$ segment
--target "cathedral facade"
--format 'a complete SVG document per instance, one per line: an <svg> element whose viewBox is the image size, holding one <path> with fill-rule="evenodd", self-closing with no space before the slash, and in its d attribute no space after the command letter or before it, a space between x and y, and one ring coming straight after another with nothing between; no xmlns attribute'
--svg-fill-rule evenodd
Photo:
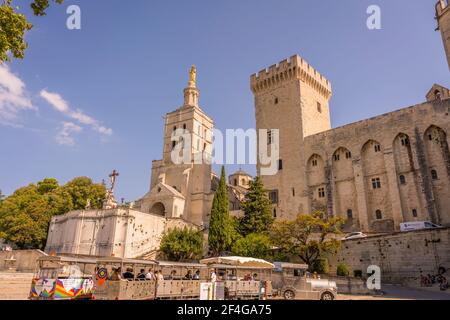
<svg viewBox="0 0 450 320"><path fill-rule="evenodd" d="M128 206L119 206L114 198L114 182L117 175L115 170L111 176L111 188L108 193L102 210L95 210L86 206L85 210L73 211L63 215L53 217L50 224L45 251L49 253L95 256L115 256L120 257L154 259L158 253L162 235L170 229L187 227L207 231L214 193L218 186L219 177L213 173L211 164L213 121L198 105L199 91L196 86L196 68L192 67L187 88L184 89L184 102L182 106L166 114L165 119L163 139L163 159L152 161L152 167L149 191L140 199ZM227 185L230 211L235 217L241 215L240 204L243 199L251 177L243 171L239 171L229 176L230 185Z"/></svg>

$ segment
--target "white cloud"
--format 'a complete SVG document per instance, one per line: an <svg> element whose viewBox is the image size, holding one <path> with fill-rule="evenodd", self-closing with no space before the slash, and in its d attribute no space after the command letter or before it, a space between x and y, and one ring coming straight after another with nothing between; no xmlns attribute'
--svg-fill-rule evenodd
<svg viewBox="0 0 450 320"><path fill-rule="evenodd" d="M0 64L0 124L17 126L17 116L20 111L29 110L37 110L32 104L31 101L26 95L24 82L16 75L11 72L8 66L4 64Z"/></svg>
<svg viewBox="0 0 450 320"><path fill-rule="evenodd" d="M63 122L62 128L60 130L55 138L58 144L70 146L72 146L76 143L72 135L78 133L80 133L83 129L83 128L71 122Z"/></svg>
<svg viewBox="0 0 450 320"><path fill-rule="evenodd" d="M66 113L70 111L70 109L67 102L59 95L54 93L51 93L45 90L40 91L40 96L46 100L48 102L58 111L64 113Z"/></svg>
<svg viewBox="0 0 450 320"><path fill-rule="evenodd" d="M90 126L94 130L100 134L108 136L112 135L113 131L111 128L107 128L101 125L100 121L97 120L87 115L80 110L72 110L70 107L68 102L63 99L58 93L53 93L48 91L44 89L40 92L40 96L44 99L56 110L62 113L72 119L77 121L83 125Z"/></svg>

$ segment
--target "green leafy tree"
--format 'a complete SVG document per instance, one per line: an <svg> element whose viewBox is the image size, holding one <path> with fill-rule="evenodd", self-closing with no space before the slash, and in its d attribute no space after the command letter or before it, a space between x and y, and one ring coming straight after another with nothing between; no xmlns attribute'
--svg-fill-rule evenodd
<svg viewBox="0 0 450 320"><path fill-rule="evenodd" d="M30 185L16 190L12 195L5 199L0 208L0 229L6 240L13 242L21 248L42 248L45 243L48 225L51 218L51 209L45 199L44 195L40 194L36 185Z"/></svg>
<svg viewBox="0 0 450 320"><path fill-rule="evenodd" d="M203 249L203 233L199 231L185 227L184 229L175 229L171 230L163 235L161 242L160 249L170 261L181 261L192 260L201 258Z"/></svg>
<svg viewBox="0 0 450 320"><path fill-rule="evenodd" d="M290 255L298 256L301 260L312 268L316 265L317 260L321 259L327 254L334 254L340 246L340 241L337 236L341 234L341 227L344 222L343 218L335 217L325 217L324 213L320 211L316 211L311 215L298 215L296 219L291 221L283 220L274 222L270 234L273 244L283 252Z"/></svg>
<svg viewBox="0 0 450 320"><path fill-rule="evenodd" d="M256 177L254 181L250 181L249 189L245 196L245 200L242 204L242 208L244 212L244 216L239 220L239 232L244 236L254 233L267 233L274 220L272 213L272 205L267 195L260 177Z"/></svg>
<svg viewBox="0 0 450 320"><path fill-rule="evenodd" d="M251 233L244 237L239 238L234 244L232 250L233 254L240 256L249 257L259 258L264 259L268 257L270 253L271 247L271 242L267 234Z"/></svg>
<svg viewBox="0 0 450 320"><path fill-rule="evenodd" d="M47 178L37 183L38 192L41 194L45 194L54 190L58 188L59 186L59 184L57 180L53 178Z"/></svg>
<svg viewBox="0 0 450 320"><path fill-rule="evenodd" d="M11 60L7 53L11 53L13 57L21 59L24 57L24 53L28 45L25 40L25 33L33 28L33 25L29 22L24 14L18 12L18 7L14 5L13 0L1 0L0 11L0 63ZM47 8L49 7L49 0L32 0L30 5L35 16L44 16ZM53 2L61 4L64 0L53 0Z"/></svg>
<svg viewBox="0 0 450 320"><path fill-rule="evenodd" d="M229 215L229 209L228 196L226 186L225 168L222 165L221 176L218 188L214 196L212 205L210 222L209 227L208 243L210 249L214 255L219 255L224 252L231 250L233 240L236 236L236 233L232 219Z"/></svg>
<svg viewBox="0 0 450 320"><path fill-rule="evenodd" d="M90 178L86 177L78 177L68 182L68 183L63 186L61 192L69 196L71 200L73 206L71 210L81 210L85 209L88 199L90 199L92 209L101 209L106 193L106 187L102 184L98 184L94 183Z"/></svg>
<svg viewBox="0 0 450 320"><path fill-rule="evenodd" d="M101 207L101 203L105 196L106 190L104 186L100 184L94 184L91 179L84 177L76 178L63 186L59 186L57 179L45 179L35 184L31 184L25 187L17 189L13 194L3 200L0 206L0 237L12 242L21 248L44 248L50 221L53 216L63 214L75 209L83 209L86 203L86 199L90 199L96 208Z"/></svg>

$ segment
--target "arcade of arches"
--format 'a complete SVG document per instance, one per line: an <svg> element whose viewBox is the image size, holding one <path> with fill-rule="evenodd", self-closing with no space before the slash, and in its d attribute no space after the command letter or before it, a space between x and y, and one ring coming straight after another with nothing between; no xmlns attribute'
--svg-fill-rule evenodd
<svg viewBox="0 0 450 320"><path fill-rule="evenodd" d="M411 136L402 132L392 138L392 145L384 145L376 140L369 140L364 143L359 150L351 150L344 146L338 148L327 158L321 154L315 153L310 156L307 162L306 179L311 203L329 208L329 213L343 217L347 221L344 227L345 231L368 230L375 232L385 232L394 231L397 224L404 221L431 221L439 224L448 225L450 221L450 153L447 134L443 129L432 124L424 133ZM387 165L388 158L386 154L393 155L393 169L395 173L395 179L391 178ZM393 197L398 198L399 202L397 209L393 208ZM362 173L362 186L358 187L356 181ZM366 209L364 214L361 209L361 202ZM361 227L365 222L369 228ZM354 173L359 166L358 174Z"/></svg>

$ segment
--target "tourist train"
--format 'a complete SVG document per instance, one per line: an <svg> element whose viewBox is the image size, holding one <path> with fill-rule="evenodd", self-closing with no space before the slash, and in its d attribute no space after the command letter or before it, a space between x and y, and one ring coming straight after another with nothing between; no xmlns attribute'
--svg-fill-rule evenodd
<svg viewBox="0 0 450 320"><path fill-rule="evenodd" d="M326 280L314 279L307 270L308 266L303 264L281 263L273 263L260 259L237 257L219 257L204 259L197 263L191 263L145 260L137 260L114 257L98 258L87 258L63 256L46 256L38 259L36 271L32 281L29 299L34 300L154 300L158 299L229 300L240 299L253 300L274 299L279 297L287 299L334 300L337 295L336 283Z"/></svg>

